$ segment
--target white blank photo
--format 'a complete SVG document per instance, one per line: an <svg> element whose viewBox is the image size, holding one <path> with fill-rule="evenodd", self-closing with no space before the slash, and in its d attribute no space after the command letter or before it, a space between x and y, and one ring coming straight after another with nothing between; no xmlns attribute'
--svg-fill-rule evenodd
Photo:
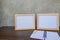
<svg viewBox="0 0 60 40"><path fill-rule="evenodd" d="M15 22L16 26L16 29L23 30L32 29L36 28L34 26L35 21L34 23L34 16L26 15L27 14L24 15L16 16L16 24Z"/></svg>
<svg viewBox="0 0 60 40"><path fill-rule="evenodd" d="M50 30L59 30L59 21L58 14L38 14L37 17L37 29Z"/></svg>
<svg viewBox="0 0 60 40"><path fill-rule="evenodd" d="M34 23L33 22L33 16L17 16L16 20L17 20L16 26L18 27L16 28L29 28L33 27Z"/></svg>
<svg viewBox="0 0 60 40"><path fill-rule="evenodd" d="M56 28L57 24L56 26L57 22L56 24L56 18L58 17L54 16L39 16L39 27L44 28Z"/></svg>

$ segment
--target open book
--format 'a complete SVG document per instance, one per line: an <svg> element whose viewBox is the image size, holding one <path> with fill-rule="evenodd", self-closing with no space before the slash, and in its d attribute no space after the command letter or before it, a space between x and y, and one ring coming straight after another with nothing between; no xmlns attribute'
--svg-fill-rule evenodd
<svg viewBox="0 0 60 40"><path fill-rule="evenodd" d="M43 39L48 40L60 40L60 38L57 32L53 32L47 31L41 31L35 30L30 37L30 38L37 39L45 40Z"/></svg>

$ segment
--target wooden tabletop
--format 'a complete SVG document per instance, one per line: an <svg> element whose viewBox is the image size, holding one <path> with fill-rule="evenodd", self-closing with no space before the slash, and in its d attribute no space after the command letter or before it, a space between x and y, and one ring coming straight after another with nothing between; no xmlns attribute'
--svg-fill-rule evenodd
<svg viewBox="0 0 60 40"><path fill-rule="evenodd" d="M11 27L1 27L0 30L0 40L34 40L30 38L30 36L34 30L30 30L26 31L28 30L22 31L15 31L14 27L13 26ZM60 32L59 33L60 35Z"/></svg>

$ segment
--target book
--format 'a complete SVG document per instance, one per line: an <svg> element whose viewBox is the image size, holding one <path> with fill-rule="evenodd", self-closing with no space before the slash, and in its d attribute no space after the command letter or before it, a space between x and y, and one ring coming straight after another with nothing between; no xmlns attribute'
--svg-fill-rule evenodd
<svg viewBox="0 0 60 40"><path fill-rule="evenodd" d="M39 39L42 40L40 39L44 40L44 31L40 31L37 30L33 31L32 35L29 37L35 39Z"/></svg>
<svg viewBox="0 0 60 40"><path fill-rule="evenodd" d="M37 30L33 31L33 32L30 37L31 38L34 40L60 40L60 38L58 34L58 32L54 32L46 31L40 31Z"/></svg>

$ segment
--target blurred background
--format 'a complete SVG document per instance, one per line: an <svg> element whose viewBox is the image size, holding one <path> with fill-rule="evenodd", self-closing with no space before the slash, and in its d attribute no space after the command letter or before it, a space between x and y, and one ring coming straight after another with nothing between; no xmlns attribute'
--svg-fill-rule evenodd
<svg viewBox="0 0 60 40"><path fill-rule="evenodd" d="M60 0L0 0L0 27L5 26L9 26L7 27L12 26L14 26L14 18L15 14L23 14L28 13L26 14L33 13L37 14L40 13L59 13L60 16Z"/></svg>

